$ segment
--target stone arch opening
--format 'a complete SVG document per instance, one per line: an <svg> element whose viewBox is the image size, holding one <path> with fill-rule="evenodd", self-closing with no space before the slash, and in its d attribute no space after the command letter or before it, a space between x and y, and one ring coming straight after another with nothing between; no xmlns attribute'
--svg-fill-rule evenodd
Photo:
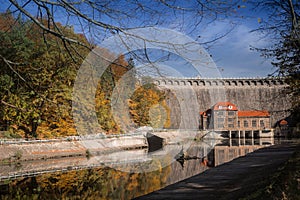
<svg viewBox="0 0 300 200"><path fill-rule="evenodd" d="M186 85L186 81L182 81L180 82L182 86L183 84L185 86Z"/></svg>
<svg viewBox="0 0 300 200"><path fill-rule="evenodd" d="M225 84L227 86L231 86L231 82L230 81L226 81Z"/></svg>

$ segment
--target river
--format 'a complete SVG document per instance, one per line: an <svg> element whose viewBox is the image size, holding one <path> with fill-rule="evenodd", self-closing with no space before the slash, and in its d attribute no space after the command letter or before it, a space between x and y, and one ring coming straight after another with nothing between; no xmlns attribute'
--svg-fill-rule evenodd
<svg viewBox="0 0 300 200"><path fill-rule="evenodd" d="M0 184L0 193L1 199L131 199L151 192L194 175L201 173L210 168L219 165L263 147L274 144L274 138L261 138L259 139L249 139L231 140L227 139L219 140L212 139L194 140L186 141L183 145L182 143L167 145L160 149L150 152L146 149L140 149L116 152L101 154L89 157L69 157L57 159L50 159L17 163L8 165L2 164L0 167L0 174L2 178Z"/></svg>

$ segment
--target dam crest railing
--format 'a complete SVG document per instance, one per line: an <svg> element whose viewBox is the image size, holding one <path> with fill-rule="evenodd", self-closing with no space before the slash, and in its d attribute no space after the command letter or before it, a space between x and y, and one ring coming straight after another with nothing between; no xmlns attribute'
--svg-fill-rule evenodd
<svg viewBox="0 0 300 200"><path fill-rule="evenodd" d="M270 87L275 86L287 86L287 84L283 78L201 78L197 77L187 78L168 77L166 78L154 78L153 83L159 86L203 86L207 87L208 86L227 87L238 86L242 87L253 86L262 86L262 87L266 86Z"/></svg>

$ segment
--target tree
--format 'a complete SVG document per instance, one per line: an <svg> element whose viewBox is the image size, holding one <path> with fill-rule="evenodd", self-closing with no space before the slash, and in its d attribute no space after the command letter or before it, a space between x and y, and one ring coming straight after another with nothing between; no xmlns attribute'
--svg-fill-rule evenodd
<svg viewBox="0 0 300 200"><path fill-rule="evenodd" d="M120 132L120 128L113 118L111 106L111 97L114 88L117 82L125 73L131 69L124 56L125 55L120 55L106 70L100 79L97 88L95 98L95 107L97 114L98 122L103 130L107 132L112 132L116 133ZM111 56L108 50L103 50L106 52L107 56Z"/></svg>
<svg viewBox="0 0 300 200"><path fill-rule="evenodd" d="M33 22L41 31L45 35L49 34L61 40L64 47L68 47L67 50L77 53L73 45L81 45L91 50L92 47L74 37L75 36L65 34L60 25L59 21L63 21L64 27L72 27L87 37L91 43L97 44L107 37L121 33L126 35L133 36L128 30L135 28L157 26L162 26L188 33L192 36L197 39L201 38L198 33L201 28L218 19L222 20L229 16L236 15L240 0L233 0L229 1L221 0L194 0L187 2L183 2L179 0L137 1L133 0L117 1L104 0L100 1L95 0L83 1L49 0L51 1L41 0L28 1L18 0L10 0L3 5L7 8L7 12ZM232 30L232 26L230 26L227 32L216 34L214 39L209 40L201 39L202 44L206 44L213 42L217 39L222 37ZM133 57L138 58L131 52ZM147 38L142 39L147 40Z"/></svg>
<svg viewBox="0 0 300 200"><path fill-rule="evenodd" d="M45 131L48 124L51 129L59 135L62 131L62 124L67 124L70 129L75 129L70 126L72 120L69 115L72 80L76 74L76 68L85 56L88 50L93 48L95 44L107 37L121 33L128 34L129 29L140 27L159 26L165 26L190 33L195 37L199 38L197 34L198 28L217 19L222 19L235 14L239 0L226 1L220 0L195 0L188 2L163 0L155 1L137 1L133 0L117 1L106 0L102 1L93 0L89 1L41 0L10 0L3 5L6 9L6 15L11 15L12 25L6 26L2 23L4 35L10 34L15 27L14 33L19 31L13 23L18 22L26 22L26 26L20 25L25 42L18 44L13 48L12 53L6 52L9 48L0 53L0 59L6 70L1 80L9 87L9 91L3 87L3 93L7 92L0 105L11 110L3 112L3 116L7 115L16 117L12 119L3 119L7 121L19 121L15 127L19 129L23 128L27 135L35 136L38 129ZM108 102L108 96L116 81L127 71L125 62L121 55L119 60L112 64L104 74L104 79L109 80L100 82L101 92L96 93L104 101L96 100L99 106L98 114L105 110L109 109ZM118 129L110 120L105 126ZM212 41L227 34L223 33ZM111 119L109 113L104 119ZM92 41L87 43L85 37ZM19 84L10 86L11 82ZM83 34L75 34L74 30ZM7 40L13 43L14 39ZM7 99L15 96L15 99ZM206 43L211 41L202 41ZM23 45L29 45L29 48Z"/></svg>
<svg viewBox="0 0 300 200"><path fill-rule="evenodd" d="M273 75L286 78L286 80L289 85L288 94L292 95L293 104L292 113L295 121L299 121L300 117L299 115L300 107L300 34L300 5L299 1L287 0L289 1L279 0L269 0L267 1L255 1L254 4L257 8L264 9L266 12L267 18L261 22L261 26L256 30L266 33L268 37L273 40L273 45L262 49L260 48L255 48L262 53L262 56L273 58L272 64L277 68Z"/></svg>
<svg viewBox="0 0 300 200"><path fill-rule="evenodd" d="M25 21L19 18L15 20L9 20L6 26L1 26L0 33L0 43L2 47L0 51L0 63L1 67L0 78L1 86L0 90L1 98L1 102L0 121L7 126L24 132L25 137L37 137L40 127L49 127L52 129L60 128L59 133L63 132L62 127L70 134L75 133L70 129L72 122L70 113L71 109L71 100L72 86L78 67L74 60L81 60L80 56L76 55L68 45L64 48L61 41L51 35L40 32L36 25L29 21ZM72 29L57 24L66 35L71 35L79 41L88 45L83 36L74 34ZM9 13L5 13L0 18L0 22L13 18ZM86 49L79 47L75 50L83 55L87 53ZM68 52L66 48L69 48Z"/></svg>
<svg viewBox="0 0 300 200"><path fill-rule="evenodd" d="M50 24L57 24L57 19L62 16L67 19L66 25L75 25L82 28L81 29L85 34L87 29L89 34L93 34L94 37L99 38L99 32L101 37L120 32L126 32L126 29L139 27L143 27L167 25L173 22L176 17L181 22L174 25L184 29L187 27L190 29L195 29L202 24L205 24L215 20L219 17L223 18L235 13L240 1L234 0L230 1L216 0L195 0L188 2L183 2L179 0L137 1L128 0L124 1L114 1L106 0L98 1L94 0L88 1L67 1L63 0L57 1L33 0L35 1L9 0L10 4L6 4L7 8L11 9L13 13L20 13L32 21L43 30L67 42L76 43L80 42L75 38L67 36L61 32L60 28L55 26L51 27L45 24L41 23L41 19L47 19Z"/></svg>
<svg viewBox="0 0 300 200"><path fill-rule="evenodd" d="M138 86L136 90L129 101L130 111L131 116L134 122L139 126L151 126L154 128L168 128L170 125L170 110L166 104L164 92L156 88L154 84L148 83L142 86Z"/></svg>

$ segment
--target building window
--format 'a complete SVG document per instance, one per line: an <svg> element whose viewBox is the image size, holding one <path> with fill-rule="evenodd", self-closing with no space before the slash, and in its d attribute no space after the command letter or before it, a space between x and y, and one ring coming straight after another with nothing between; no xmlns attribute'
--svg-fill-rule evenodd
<svg viewBox="0 0 300 200"><path fill-rule="evenodd" d="M219 116L224 116L224 111L218 111L217 114Z"/></svg>
<svg viewBox="0 0 300 200"><path fill-rule="evenodd" d="M248 127L248 125L249 125L247 120L244 120L244 127Z"/></svg>
<svg viewBox="0 0 300 200"><path fill-rule="evenodd" d="M230 123L234 122L234 118L228 118L228 122Z"/></svg>
<svg viewBox="0 0 300 200"><path fill-rule="evenodd" d="M224 123L225 119L223 118L218 118L218 120L217 118L218 122L220 122Z"/></svg>
<svg viewBox="0 0 300 200"><path fill-rule="evenodd" d="M218 123L217 126L219 128L224 128L224 124L222 123Z"/></svg>
<svg viewBox="0 0 300 200"><path fill-rule="evenodd" d="M230 128L234 128L234 124L228 124L229 129Z"/></svg>
<svg viewBox="0 0 300 200"><path fill-rule="evenodd" d="M260 127L263 128L265 127L264 120L260 120Z"/></svg>
<svg viewBox="0 0 300 200"><path fill-rule="evenodd" d="M231 116L233 116L235 112L233 111L228 111L228 115Z"/></svg>
<svg viewBox="0 0 300 200"><path fill-rule="evenodd" d="M252 120L252 127L257 127L257 121L256 120Z"/></svg>
<svg viewBox="0 0 300 200"><path fill-rule="evenodd" d="M238 121L238 127L240 127L240 121Z"/></svg>

